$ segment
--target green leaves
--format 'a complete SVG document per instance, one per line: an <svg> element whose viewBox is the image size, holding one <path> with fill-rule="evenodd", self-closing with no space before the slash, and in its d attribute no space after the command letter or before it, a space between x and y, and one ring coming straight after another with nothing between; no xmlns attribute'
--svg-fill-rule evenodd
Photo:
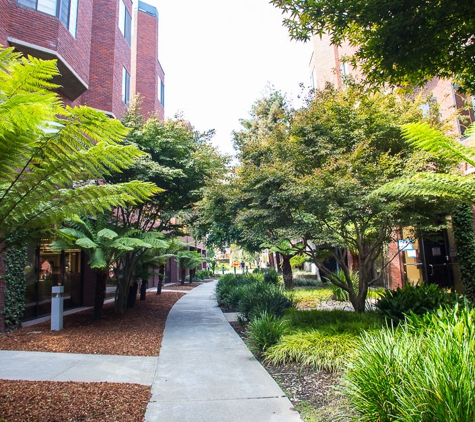
<svg viewBox="0 0 475 422"><path fill-rule="evenodd" d="M410 85L420 86L434 77L445 79L455 79L459 85L471 91L475 89L475 66L473 60L473 46L472 39L475 32L475 19L472 12L473 4L468 0L458 1L442 0L434 3L421 0L409 0L380 2L376 0L360 2L343 2L339 0L272 0L271 3L282 10L286 15L284 23L293 39L308 40L313 35L329 34L333 43L338 46L347 41L356 50L351 62L357 64L370 83L380 86L386 84L404 86Z"/></svg>
<svg viewBox="0 0 475 422"><path fill-rule="evenodd" d="M120 144L128 131L117 120L111 119L101 112L85 107L61 107L59 96L50 90L56 86L48 81L58 73L54 62L22 57L10 49L0 50L0 78L2 89L0 96L0 187L0 243L21 228L24 232L45 229L81 211L92 215L128 203L137 204L161 191L154 184L134 181L117 185L109 185L97 182L106 176L131 166L143 153L133 145L124 146Z"/></svg>

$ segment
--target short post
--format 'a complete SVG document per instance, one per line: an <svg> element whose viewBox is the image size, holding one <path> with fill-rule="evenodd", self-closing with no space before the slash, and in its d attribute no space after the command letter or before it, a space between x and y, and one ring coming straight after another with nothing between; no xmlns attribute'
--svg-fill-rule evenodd
<svg viewBox="0 0 475 422"><path fill-rule="evenodd" d="M234 269L234 275L236 275L236 267L232 268Z"/></svg>
<svg viewBox="0 0 475 422"><path fill-rule="evenodd" d="M63 299L64 290L64 286L53 286L52 289L51 314L51 331L60 331L63 327L63 315L64 303Z"/></svg>

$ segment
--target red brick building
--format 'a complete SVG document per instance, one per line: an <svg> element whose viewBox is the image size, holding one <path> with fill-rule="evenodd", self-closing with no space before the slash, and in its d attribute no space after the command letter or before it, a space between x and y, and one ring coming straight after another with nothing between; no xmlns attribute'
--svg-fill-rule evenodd
<svg viewBox="0 0 475 422"><path fill-rule="evenodd" d="M158 13L156 8L141 1L135 4L130 0L0 0L0 44L5 47L12 46L23 54L45 59L56 59L61 75L52 80L62 87L57 91L67 106L86 105L105 112L112 117L121 119L126 112L130 99L139 93L142 98L142 112L145 116L155 112L160 118L164 119L164 72L158 59ZM65 286L65 308L92 304L95 279L92 270L85 264L87 260L79 250L64 251L60 254L52 251L46 244L28 247L28 265L32 270L27 273L27 290L25 320L50 313L51 286L61 284ZM0 333L3 329L4 280L0 280ZM4 273L2 256L0 256L0 273Z"/></svg>
<svg viewBox="0 0 475 422"><path fill-rule="evenodd" d="M453 235L450 231L444 231L432 234L431 239L418 239L407 247L402 247L396 243L389 245L388 255L396 258L388 263L385 275L385 284L391 288L403 287L406 282L414 284L419 282L434 283L444 287L455 286L458 290L462 289ZM314 89L323 89L328 81L340 89L344 88L344 76L350 76L357 80L361 77L361 73L345 61L345 57L350 57L356 50L344 42L341 46L331 45L330 36L324 35L312 37L313 52L309 67L311 83ZM433 79L421 89L427 94L432 94L433 100L438 104L442 119L451 123L452 133L463 141L465 129L469 123L474 121L475 97L468 97L458 91L450 80ZM398 237L402 241L406 238L404 229L398 231ZM471 102L472 108L466 108ZM460 114L466 119L459 119ZM474 169L463 169L467 172Z"/></svg>
<svg viewBox="0 0 475 422"><path fill-rule="evenodd" d="M164 73L158 58L158 13L155 7L140 1L135 5L129 0L0 0L0 43L4 46L13 46L22 53L45 59L56 59L61 75L54 81L62 86L58 91L67 105L86 105L104 111L113 117L120 118L124 116L131 98L138 92L142 96L143 114L147 115L156 112L162 119L164 115Z"/></svg>

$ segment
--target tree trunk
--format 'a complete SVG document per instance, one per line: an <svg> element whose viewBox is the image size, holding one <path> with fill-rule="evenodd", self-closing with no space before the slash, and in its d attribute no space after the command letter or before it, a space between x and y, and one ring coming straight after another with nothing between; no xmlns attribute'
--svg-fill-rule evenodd
<svg viewBox="0 0 475 422"><path fill-rule="evenodd" d="M475 303L475 244L473 222L473 213L471 204L467 203L461 203L452 214L452 218L456 249L460 267L462 281L464 289L464 295L470 302Z"/></svg>
<svg viewBox="0 0 475 422"><path fill-rule="evenodd" d="M94 309L93 316L95 320L99 320L102 316L103 307L106 293L106 284L108 275L108 271L99 270L101 271L96 271L96 282L94 302Z"/></svg>
<svg viewBox="0 0 475 422"><path fill-rule="evenodd" d="M143 279L141 280L140 295L140 300L142 301L146 300L146 293L148 285L148 281Z"/></svg>
<svg viewBox="0 0 475 422"><path fill-rule="evenodd" d="M292 270L290 262L290 256L288 255L283 255L282 253L282 268L284 284L286 290L293 290L294 285L293 282L293 277Z"/></svg>
<svg viewBox="0 0 475 422"><path fill-rule="evenodd" d="M185 281L186 273L186 268L181 268L181 285L184 285Z"/></svg>
<svg viewBox="0 0 475 422"><path fill-rule="evenodd" d="M189 274L189 282L192 283L196 273L196 268L194 269L190 269Z"/></svg>
<svg viewBox="0 0 475 422"><path fill-rule="evenodd" d="M155 294L160 295L162 290L164 280L165 272L165 265L161 265L159 269L158 279L157 292L157 293Z"/></svg>

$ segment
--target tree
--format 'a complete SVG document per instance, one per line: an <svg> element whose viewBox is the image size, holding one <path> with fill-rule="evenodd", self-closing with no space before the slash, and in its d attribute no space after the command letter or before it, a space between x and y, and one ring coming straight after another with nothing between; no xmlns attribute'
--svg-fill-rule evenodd
<svg viewBox="0 0 475 422"><path fill-rule="evenodd" d="M331 87L316 93L316 97L294 115L291 131L291 143L293 147L292 161L295 169L293 175L283 188L286 196L293 197L293 204L299 204L293 211L294 220L307 247L306 252L317 266L321 274L334 284L348 292L349 298L356 311L363 312L368 288L383 276L385 266L393 257L387 256L384 263L381 259L388 243L395 239L395 231L397 227L423 226L430 227L437 219L436 209L442 213L444 203L435 208L435 201L428 203L419 198L394 198L389 201L371 194L379 187L390 181L421 168L442 167L446 161L435 156L408 148L402 136L400 124L421 120L420 100L416 99L407 99L394 94L365 93L350 83L345 91L338 91ZM320 251L322 247L330 251L340 267L342 276L327 269ZM347 250L359 259L358 288L353 287Z"/></svg>
<svg viewBox="0 0 475 422"><path fill-rule="evenodd" d="M65 221L66 227L60 228L55 232L61 237L52 243L52 248L58 250L67 249L73 247L79 248L84 251L88 255L89 259L88 263L91 268L96 270L96 282L94 302L94 319L100 319L102 315L102 311L106 293L106 285L110 270L120 257L129 252L143 248L151 248L151 244L146 243L139 239L125 235L121 236L117 233L117 229L110 221L110 213L99 215L96 218L83 218L75 217Z"/></svg>
<svg viewBox="0 0 475 422"><path fill-rule="evenodd" d="M379 188L374 194L392 198L397 197L403 197L444 198L454 202L452 218L455 240L465 294L470 301L475 303L475 242L473 232L473 210L472 205L475 201L475 181L473 173L464 174L460 171L462 166L475 167L475 148L472 144L475 137L475 126L471 126L466 132L468 138L464 144L445 135L437 128L432 127L427 123L415 123L403 126L403 134L408 144L413 148L429 152L446 160L453 165L443 172L435 167L421 171L417 169L412 173L403 178L396 179Z"/></svg>
<svg viewBox="0 0 475 422"><path fill-rule="evenodd" d="M118 120L111 119L103 113L87 107L62 107L59 96L51 90L58 87L48 81L58 73L55 62L22 57L9 48L0 51L0 227L0 250L6 247L5 240L14 234L23 233L27 236L37 231L46 230L80 211L90 215L127 204L137 204L160 191L153 183L133 180L117 184L102 184L98 182L106 176L131 166L135 160L144 155L136 146L120 144L127 131Z"/></svg>
<svg viewBox="0 0 475 422"><path fill-rule="evenodd" d="M202 133L195 131L189 123L180 118L163 122L155 118L151 118L145 121L137 117L137 111L133 110L133 113L127 116L125 123L131 130L127 137L126 144L136 145L147 154L138 159L134 166L119 174L112 175L105 180L116 183L137 179L154 183L164 192L139 205L125 206L120 208L117 214L118 221L126 227L138 229L146 232L151 230L168 232L180 230L185 217L192 213L194 205L202 198L204 186L213 178L215 173L223 171L226 159L220 155L211 144L210 140L214 133L213 131ZM177 217L182 217L178 223Z"/></svg>
<svg viewBox="0 0 475 422"><path fill-rule="evenodd" d="M472 2L468 0L459 1L443 0L436 2L431 2L420 0L394 0L382 2L375 0L357 2L353 1L325 0L312 1L308 0L271 0L272 4L281 9L286 15L284 22L294 39L307 40L314 34L319 35L326 33L331 35L332 43L338 45L346 40L356 48L354 60L370 82L380 85L386 83L397 85L408 83L415 86L422 86L427 81L435 77L454 79L458 84L470 91L475 92L475 46L473 39L475 32L475 15Z"/></svg>
<svg viewBox="0 0 475 422"><path fill-rule="evenodd" d="M136 229L128 230L121 228L130 237L134 238L136 243L133 248L119 257L116 261L115 273L117 280L117 286L115 298L115 309L117 313L125 313L127 306L127 301L131 285L136 277L136 271L138 266L142 260L147 254L156 255L162 250L168 248L168 242L164 239L165 235L159 232L153 231L144 232Z"/></svg>
<svg viewBox="0 0 475 422"><path fill-rule="evenodd" d="M180 275L180 279L182 286L185 281L186 268L190 270L189 279L190 284L193 280L193 274L191 270L193 270L201 264L202 264L205 259L197 251L191 250L181 250L176 255L176 261L181 271Z"/></svg>

